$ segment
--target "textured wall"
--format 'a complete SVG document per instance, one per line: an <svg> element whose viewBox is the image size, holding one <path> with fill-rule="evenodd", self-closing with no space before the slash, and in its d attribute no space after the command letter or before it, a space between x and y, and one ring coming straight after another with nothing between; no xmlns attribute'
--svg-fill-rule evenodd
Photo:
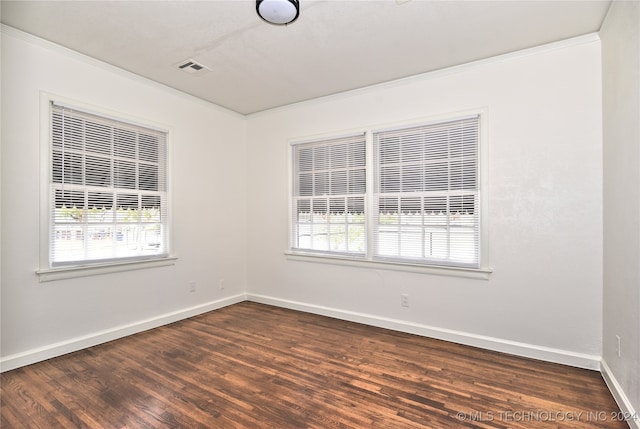
<svg viewBox="0 0 640 429"><path fill-rule="evenodd" d="M293 304L310 310L362 315L369 320L394 320L401 327L419 326L458 341L460 333L472 342L485 338L499 349L508 350L514 341L534 356L550 358L549 351L562 361L572 362L572 357L585 358L579 365L598 367L601 350L602 240L602 171L600 42L591 36L400 81L252 115L248 123L248 292L276 302ZM493 271L489 281L289 260L285 256L288 240L288 142L292 139L384 126L416 118L424 118L479 108L486 108L488 164L488 211L490 264ZM410 307L400 306L400 293L409 294Z"/></svg>

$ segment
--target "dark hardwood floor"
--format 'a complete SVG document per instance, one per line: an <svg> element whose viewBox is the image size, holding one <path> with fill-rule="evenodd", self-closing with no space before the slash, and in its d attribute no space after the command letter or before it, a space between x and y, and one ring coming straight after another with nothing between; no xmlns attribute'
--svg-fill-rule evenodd
<svg viewBox="0 0 640 429"><path fill-rule="evenodd" d="M374 428L524 428L547 427L587 428L628 428L627 423L619 421L618 408L598 372L538 361L255 303L245 302L187 320L1 374L1 428Z"/></svg>

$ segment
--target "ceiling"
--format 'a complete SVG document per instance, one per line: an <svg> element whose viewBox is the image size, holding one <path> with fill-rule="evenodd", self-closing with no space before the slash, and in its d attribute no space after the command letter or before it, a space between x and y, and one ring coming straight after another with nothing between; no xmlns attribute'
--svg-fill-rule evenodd
<svg viewBox="0 0 640 429"><path fill-rule="evenodd" d="M176 1L1 1L1 19L3 23L240 113L246 114L444 68L598 31L609 7L610 0L456 1L410 0L300 0L301 10L299 19L288 26L275 26L262 21L256 14L254 0ZM189 74L177 67L189 58L207 67L203 72Z"/></svg>

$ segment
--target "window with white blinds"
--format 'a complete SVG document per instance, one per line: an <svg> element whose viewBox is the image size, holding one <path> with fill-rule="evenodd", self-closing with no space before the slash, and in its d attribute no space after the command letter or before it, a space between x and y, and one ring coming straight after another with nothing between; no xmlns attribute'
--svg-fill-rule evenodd
<svg viewBox="0 0 640 429"><path fill-rule="evenodd" d="M49 257L51 267L83 265L126 260L138 260L169 256L168 227L167 158L167 132L157 130L51 103L51 141Z"/></svg>
<svg viewBox="0 0 640 429"><path fill-rule="evenodd" d="M405 128L373 132L374 179L373 194L373 255L374 259L395 260L423 264L478 268L480 263L480 216L479 193L479 116L472 116L449 121Z"/></svg>
<svg viewBox="0 0 640 429"><path fill-rule="evenodd" d="M293 166L293 179L291 248L297 250L365 256L366 246L365 212L366 172L365 139L364 134L308 143L292 144Z"/></svg>
<svg viewBox="0 0 640 429"><path fill-rule="evenodd" d="M348 137L292 144L291 252L293 256L322 256L326 254L369 263L392 263L425 269L435 267L487 271L487 259L481 256L482 242L480 155L480 113L431 122L379 130L372 130Z"/></svg>

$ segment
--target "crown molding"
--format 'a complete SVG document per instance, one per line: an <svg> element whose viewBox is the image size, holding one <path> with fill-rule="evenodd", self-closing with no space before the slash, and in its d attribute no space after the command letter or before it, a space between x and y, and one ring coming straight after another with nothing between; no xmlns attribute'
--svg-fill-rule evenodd
<svg viewBox="0 0 640 429"><path fill-rule="evenodd" d="M348 98L366 93L398 87L418 82L422 82L470 70L490 64L510 61L530 56L601 41L599 33L595 32L579 36L494 56L470 62L435 70L381 83L375 84L360 88L328 95L272 108L248 114L247 117L257 117L261 115L286 110L316 103L321 103Z"/></svg>
<svg viewBox="0 0 640 429"><path fill-rule="evenodd" d="M3 36L7 35L31 44L65 56L69 58L107 71L136 82L145 85L167 92L213 110L240 118L245 118L245 115L192 95L145 77L71 49L26 32L4 24L0 24L0 32Z"/></svg>

